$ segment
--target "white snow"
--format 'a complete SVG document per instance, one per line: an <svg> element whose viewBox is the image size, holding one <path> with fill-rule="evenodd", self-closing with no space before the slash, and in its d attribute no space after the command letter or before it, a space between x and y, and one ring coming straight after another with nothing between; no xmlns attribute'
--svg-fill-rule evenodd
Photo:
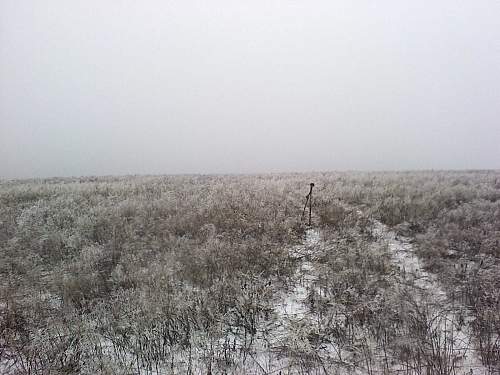
<svg viewBox="0 0 500 375"><path fill-rule="evenodd" d="M308 311L307 305L306 301L310 290L313 290L313 283L319 278L315 274L315 268L310 259L313 255L320 240L319 230L311 229L306 231L306 238L303 245L300 245L292 249L290 255L294 258L303 260L297 270L294 279L298 281L293 288L284 298L281 305L276 308L277 313L281 317L285 324L291 320L296 321L304 319Z"/></svg>
<svg viewBox="0 0 500 375"><path fill-rule="evenodd" d="M439 306L442 312L440 318L435 320L433 328L442 338L451 341L455 355L463 358L460 368L460 373L467 374L489 374L488 370L483 366L475 348L468 322L472 320L471 313L463 306L456 306L453 302L448 300L447 295L441 286L436 276L425 271L409 238L397 235L381 222L374 220L373 235L386 243L391 253L394 264L398 266L405 281L405 285L411 285L425 293L435 306ZM361 211L356 212L361 216ZM418 291L414 294L418 296Z"/></svg>

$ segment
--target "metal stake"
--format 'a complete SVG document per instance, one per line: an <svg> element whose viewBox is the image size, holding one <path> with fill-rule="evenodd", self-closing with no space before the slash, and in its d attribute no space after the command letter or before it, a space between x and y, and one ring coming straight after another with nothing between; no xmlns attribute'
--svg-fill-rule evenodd
<svg viewBox="0 0 500 375"><path fill-rule="evenodd" d="M312 214L312 193L314 185L314 183L310 183L310 190L308 194L306 196L306 200L302 215L301 220L303 220L308 203L309 203L309 219L308 226L311 226Z"/></svg>

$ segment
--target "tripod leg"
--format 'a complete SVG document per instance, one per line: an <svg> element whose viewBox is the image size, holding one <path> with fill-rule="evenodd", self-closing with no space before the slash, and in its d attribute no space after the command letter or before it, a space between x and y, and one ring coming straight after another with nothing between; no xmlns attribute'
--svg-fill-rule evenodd
<svg viewBox="0 0 500 375"><path fill-rule="evenodd" d="M302 222L304 218L304 217L308 202L309 202L309 193L306 197L306 201L303 211L301 219Z"/></svg>
<svg viewBox="0 0 500 375"><path fill-rule="evenodd" d="M309 199L309 226L311 226L312 212L312 190L311 188L311 193Z"/></svg>

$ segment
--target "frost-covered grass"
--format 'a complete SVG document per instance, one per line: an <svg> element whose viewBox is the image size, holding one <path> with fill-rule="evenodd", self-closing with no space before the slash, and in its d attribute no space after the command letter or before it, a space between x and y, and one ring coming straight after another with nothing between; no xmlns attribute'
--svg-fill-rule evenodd
<svg viewBox="0 0 500 375"><path fill-rule="evenodd" d="M499 309L500 271L500 172L355 173L326 173L249 176L164 176L87 178L0 182L0 374L82 373L86 374L257 373L339 374L346 373L390 373L394 372L450 374L468 372L467 362L456 349L463 334L438 335L449 314L436 301L436 293L426 291L401 268L404 252L395 260L395 246L412 244L411 262L445 293L446 300L468 312L461 323L472 339L466 344L492 373L500 367L500 318ZM310 181L315 181L312 231L299 221ZM377 219L398 233L382 239ZM398 234L408 237L398 243Z"/></svg>

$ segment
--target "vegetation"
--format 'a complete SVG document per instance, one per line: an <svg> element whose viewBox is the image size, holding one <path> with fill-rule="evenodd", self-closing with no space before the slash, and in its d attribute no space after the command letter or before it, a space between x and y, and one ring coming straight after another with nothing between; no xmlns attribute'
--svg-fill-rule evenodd
<svg viewBox="0 0 500 375"><path fill-rule="evenodd" d="M451 302L472 313L455 329L474 332L467 349L477 349L483 364L492 374L500 370L500 173L491 171L466 172L358 173L330 173L242 176L189 176L56 179L0 182L0 374L65 374L280 373L391 373L398 370L419 374L456 374L464 362L455 331L451 336L438 333L450 314L426 290L420 291L395 264L386 240L376 236L373 227L377 219L411 241L429 273L436 275ZM313 227L320 229L321 241L313 252L297 257L292 250L307 247L307 227L299 220L311 180L316 186L313 195ZM286 321L279 310L304 278L309 276L306 317ZM305 275L304 261L311 269Z"/></svg>

